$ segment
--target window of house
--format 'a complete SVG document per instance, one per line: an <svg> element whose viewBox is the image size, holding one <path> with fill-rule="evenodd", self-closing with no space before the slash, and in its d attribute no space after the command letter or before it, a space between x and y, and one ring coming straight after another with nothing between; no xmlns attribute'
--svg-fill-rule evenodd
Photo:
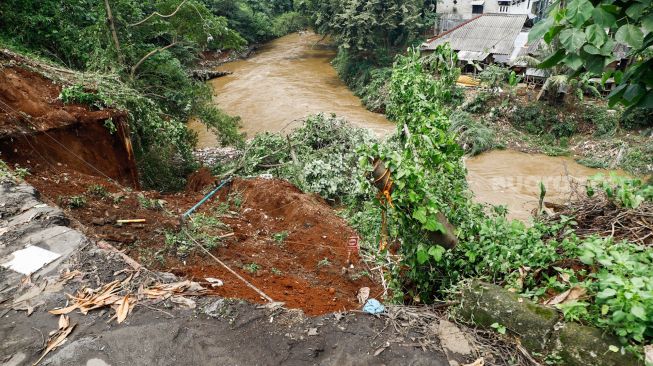
<svg viewBox="0 0 653 366"><path fill-rule="evenodd" d="M482 14L484 9L484 6L482 5L472 5L472 13L475 14Z"/></svg>

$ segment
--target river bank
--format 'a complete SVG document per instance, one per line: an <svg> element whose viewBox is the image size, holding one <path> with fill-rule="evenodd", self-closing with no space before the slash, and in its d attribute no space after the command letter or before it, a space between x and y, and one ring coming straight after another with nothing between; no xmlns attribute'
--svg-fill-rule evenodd
<svg viewBox="0 0 653 366"><path fill-rule="evenodd" d="M243 131L251 138L258 132L280 132L287 134L300 125L307 115L317 113L333 113L359 127L373 131L376 136L381 137L391 133L397 128L384 115L368 111L340 79L330 62L336 54L334 49L318 43L323 37L312 33L287 35L262 46L251 57L221 65L217 70L230 72L230 75L209 81L214 90L213 101L227 113L240 116ZM547 200L561 201L570 193L569 181L583 182L586 178L601 173L606 174L609 170L588 168L577 164L570 156L551 157L544 154L521 154L517 151L536 152L521 149L519 145L510 145L511 151L492 151L480 156L467 159L468 181L479 202L507 205L509 212L509 217L527 221L537 206L539 195L539 182L545 182L548 190ZM193 121L188 127L198 134L198 147L201 151L196 154L208 166L212 166L223 153L221 149L215 150L217 138L200 123Z"/></svg>

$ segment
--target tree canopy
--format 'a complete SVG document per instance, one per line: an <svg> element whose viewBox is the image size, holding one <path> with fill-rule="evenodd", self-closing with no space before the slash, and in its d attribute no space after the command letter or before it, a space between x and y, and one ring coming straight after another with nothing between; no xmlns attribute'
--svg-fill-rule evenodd
<svg viewBox="0 0 653 366"><path fill-rule="evenodd" d="M547 17L535 25L528 37L530 42L543 38L546 43L555 44L557 51L541 63L538 67L549 68L562 64L572 69L575 74L586 73L596 77L601 76L604 82L612 76L618 85L609 96L611 104L620 103L627 107L638 107L653 108L653 20L653 1L649 0L626 1L622 0L573 0L563 3L558 0L551 5ZM618 61L614 52L617 45L627 46L629 50L627 56L628 64L624 70L614 70L606 68L614 61Z"/></svg>

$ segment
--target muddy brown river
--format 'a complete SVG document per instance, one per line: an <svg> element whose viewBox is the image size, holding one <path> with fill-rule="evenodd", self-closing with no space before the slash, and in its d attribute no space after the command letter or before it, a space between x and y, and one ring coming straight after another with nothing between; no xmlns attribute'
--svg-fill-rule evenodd
<svg viewBox="0 0 653 366"><path fill-rule="evenodd" d="M369 112L338 77L330 62L335 55L335 51L317 42L322 38L314 34L292 34L266 44L251 58L222 65L219 69L234 73L211 81L214 91L214 101L228 114L241 116L244 131L248 136L267 131L287 131L299 125L302 118L315 113L334 113L360 127L368 128L380 136L384 135L394 130L395 126L380 114ZM587 177L606 172L585 167L566 157L553 157L509 151L492 151L466 160L469 184L479 202L507 205L510 218L527 220L538 202L540 181L544 182L547 189L546 201L561 201L569 194L571 179L584 181ZM216 138L201 125L191 122L190 127L199 134L199 147L215 146Z"/></svg>

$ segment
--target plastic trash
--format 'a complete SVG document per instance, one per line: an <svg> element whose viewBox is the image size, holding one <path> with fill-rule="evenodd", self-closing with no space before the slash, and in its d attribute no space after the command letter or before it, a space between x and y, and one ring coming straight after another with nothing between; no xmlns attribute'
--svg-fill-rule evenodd
<svg viewBox="0 0 653 366"><path fill-rule="evenodd" d="M379 314L385 311L385 308L378 300L374 299L368 299L363 308L363 311L367 313L374 314Z"/></svg>

